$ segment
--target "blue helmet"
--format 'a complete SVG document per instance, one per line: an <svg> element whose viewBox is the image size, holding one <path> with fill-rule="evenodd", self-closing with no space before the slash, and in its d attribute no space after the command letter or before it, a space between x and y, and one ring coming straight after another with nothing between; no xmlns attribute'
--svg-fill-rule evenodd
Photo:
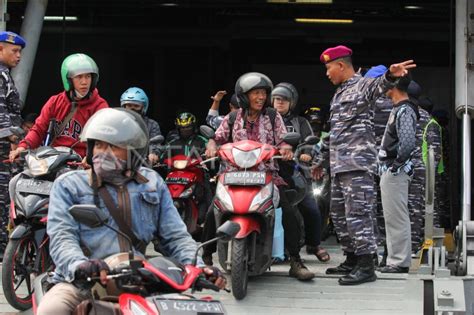
<svg viewBox="0 0 474 315"><path fill-rule="evenodd" d="M142 114L145 114L147 111L149 103L149 100L145 92L140 88L134 87L130 87L132 88L129 88L121 95L120 102L121 107L124 107L125 104L130 103L134 104L143 105L143 109Z"/></svg>

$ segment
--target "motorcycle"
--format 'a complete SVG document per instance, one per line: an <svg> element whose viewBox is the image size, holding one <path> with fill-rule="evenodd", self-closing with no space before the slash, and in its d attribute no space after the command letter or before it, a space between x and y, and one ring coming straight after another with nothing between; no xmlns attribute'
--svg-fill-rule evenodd
<svg viewBox="0 0 474 315"><path fill-rule="evenodd" d="M201 247L218 240L229 241L239 232L239 226L232 222L219 228L216 238L202 244L197 249L192 264L186 265L180 265L164 257L156 257L149 260L134 258L132 242L126 234L108 224L109 217L94 205L74 205L69 210L72 216L80 223L93 227L106 226L127 239L130 247L127 260L117 258L124 253L114 255L106 260L111 268L111 272L107 276L108 281L106 295L101 299L94 299L85 303L91 302L92 306L88 313L115 314L117 310L123 314L226 314L225 309L221 302L208 297L198 299L191 295L182 293L190 288L192 292L207 289L219 291L218 287L206 279L201 268L196 266L198 252ZM36 315L37 308L47 288L46 273L35 279L35 294L33 311ZM82 286L86 287L100 278L93 277L87 279L86 283L75 283Z"/></svg>
<svg viewBox="0 0 474 315"><path fill-rule="evenodd" d="M236 167L238 171L224 172L219 175L213 207L217 226L227 221L232 221L240 224L240 231L230 244L219 242L217 247L219 261L222 268L231 274L232 286L232 291L235 298L241 300L247 295L247 289L248 277L263 274L270 266L272 262L272 247L275 216L275 208L279 202L278 190L273 183L272 173L268 171L257 171L257 165L278 158L278 149L272 145L264 144L249 140L244 140L233 143L228 143L220 147L217 154L221 161ZM296 145L301 137L298 133L287 133L282 140L289 144Z"/></svg>
<svg viewBox="0 0 474 315"><path fill-rule="evenodd" d="M10 305L21 311L31 308L32 304L33 284L32 280L52 266L52 262L49 253L49 239L46 233L46 227L50 190L56 177L63 173L77 168L81 163L81 157L74 152L71 148L43 146L35 150L25 151L19 159L25 162L25 169L10 180L9 189L11 202L10 209L10 224L13 229L9 236L9 240L5 250L2 269L2 286L5 297Z"/></svg>
<svg viewBox="0 0 474 315"><path fill-rule="evenodd" d="M181 216L183 221L186 225L188 232L195 237L199 233L201 224L207 209L203 184L205 180L205 172L207 172L206 166L201 163L203 159L182 155L177 155L164 160L164 164L170 170L165 179L167 185L171 195L174 204Z"/></svg>

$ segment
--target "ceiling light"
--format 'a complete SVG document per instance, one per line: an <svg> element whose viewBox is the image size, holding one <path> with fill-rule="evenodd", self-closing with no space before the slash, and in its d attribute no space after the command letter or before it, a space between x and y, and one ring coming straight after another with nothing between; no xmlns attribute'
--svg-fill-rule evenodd
<svg viewBox="0 0 474 315"><path fill-rule="evenodd" d="M414 5L408 5L404 7L405 9L410 10L416 10L423 9L423 7Z"/></svg>
<svg viewBox="0 0 474 315"><path fill-rule="evenodd" d="M268 2L266 3L271 3L276 4L274 3L283 4L294 4L292 3L301 4L332 4L333 2L333 0L265 0Z"/></svg>
<svg viewBox="0 0 474 315"><path fill-rule="evenodd" d="M171 7L178 6L178 4L176 3L162 3L161 6Z"/></svg>
<svg viewBox="0 0 474 315"><path fill-rule="evenodd" d="M325 19L307 18L295 18L295 21L299 23L317 23L336 24L349 24L353 23L353 20L351 19Z"/></svg>
<svg viewBox="0 0 474 315"><path fill-rule="evenodd" d="M63 19L67 21L77 21L78 19L78 17L76 16L64 16L66 17L60 16L44 16L44 20L47 21L63 21Z"/></svg>

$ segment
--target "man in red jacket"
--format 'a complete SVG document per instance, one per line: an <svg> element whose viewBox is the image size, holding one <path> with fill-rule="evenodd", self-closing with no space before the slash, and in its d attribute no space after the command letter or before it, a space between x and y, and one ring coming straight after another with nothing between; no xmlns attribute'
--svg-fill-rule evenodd
<svg viewBox="0 0 474 315"><path fill-rule="evenodd" d="M35 123L26 136L19 144L17 149L10 152L9 158L12 161L18 156L20 152L29 149L34 149L40 146L47 140L47 145L56 146L63 146L70 147L74 145L74 149L80 156L84 157L86 153L86 144L79 142L79 137L86 122L95 112L103 108L109 107L106 101L100 97L96 88L97 83L99 76L98 68L93 59L84 54L77 53L69 56L63 61L61 68L61 75L65 91L59 94L52 96L43 107L40 114ZM55 120L54 128L53 132L48 133L48 128L50 124L51 120Z"/></svg>

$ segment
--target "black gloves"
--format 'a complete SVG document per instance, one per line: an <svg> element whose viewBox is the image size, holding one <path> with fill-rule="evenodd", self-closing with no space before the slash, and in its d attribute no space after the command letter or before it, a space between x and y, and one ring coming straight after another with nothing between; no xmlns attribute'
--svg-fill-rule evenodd
<svg viewBox="0 0 474 315"><path fill-rule="evenodd" d="M107 273L111 271L110 270L108 266L103 260L95 259L91 259L89 260L84 262L77 266L75 273L75 278L78 280L85 280L89 277L97 277L100 275L100 271L105 270Z"/></svg>

